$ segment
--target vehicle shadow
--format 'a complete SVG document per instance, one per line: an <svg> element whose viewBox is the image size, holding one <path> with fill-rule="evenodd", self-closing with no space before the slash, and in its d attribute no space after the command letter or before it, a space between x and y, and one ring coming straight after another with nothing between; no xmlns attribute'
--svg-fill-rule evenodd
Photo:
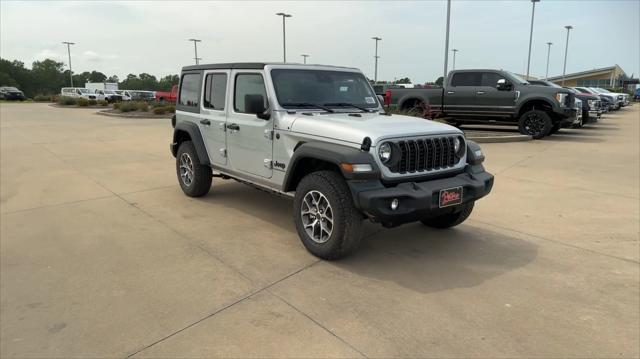
<svg viewBox="0 0 640 359"><path fill-rule="evenodd" d="M471 221L452 229L444 230L431 229L419 223L410 224L391 229L386 229L379 225L365 221L364 234L360 249L352 255L344 259L328 263L342 269L377 280L391 281L406 288L425 293L477 286L488 280L527 265L536 258L538 250L535 244L476 226ZM297 237L292 218L292 200L280 197L237 183L225 183L214 188L210 195L201 200L222 203L259 221L266 221L279 227L287 234L276 240L290 240L292 236Z"/></svg>
<svg viewBox="0 0 640 359"><path fill-rule="evenodd" d="M336 266L362 276L381 281L390 281L409 289L423 293L430 293L458 288L467 288L477 286L491 279L525 266L537 257L538 249L535 244L476 226L469 222L455 228L443 230L432 229L419 223L410 224L392 229L385 229L364 240L359 251L352 256L332 263Z"/></svg>

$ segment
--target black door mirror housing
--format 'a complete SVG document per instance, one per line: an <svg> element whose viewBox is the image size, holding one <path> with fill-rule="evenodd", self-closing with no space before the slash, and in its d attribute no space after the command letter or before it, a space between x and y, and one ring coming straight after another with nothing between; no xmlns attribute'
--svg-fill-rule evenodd
<svg viewBox="0 0 640 359"><path fill-rule="evenodd" d="M247 113L256 114L256 117L264 120L268 120L271 116L270 112L267 112L267 108L265 107L263 95L259 94L246 94L245 97L245 110Z"/></svg>
<svg viewBox="0 0 640 359"><path fill-rule="evenodd" d="M512 90L512 84L508 82L504 79L499 79L496 86L497 90L502 91L508 91Z"/></svg>

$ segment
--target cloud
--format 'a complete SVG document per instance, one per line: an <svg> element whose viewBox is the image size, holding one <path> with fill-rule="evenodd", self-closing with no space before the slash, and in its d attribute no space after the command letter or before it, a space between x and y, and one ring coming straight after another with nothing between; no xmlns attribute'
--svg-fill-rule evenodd
<svg viewBox="0 0 640 359"><path fill-rule="evenodd" d="M43 49L43 50L36 54L35 57L38 60L50 59L59 60L64 58L64 55L60 53L54 51L50 49Z"/></svg>
<svg viewBox="0 0 640 359"><path fill-rule="evenodd" d="M101 62L105 60L112 60L118 58L118 56L117 55L109 54L108 55L100 54L94 51L88 50L83 52L82 56L84 61L91 62Z"/></svg>

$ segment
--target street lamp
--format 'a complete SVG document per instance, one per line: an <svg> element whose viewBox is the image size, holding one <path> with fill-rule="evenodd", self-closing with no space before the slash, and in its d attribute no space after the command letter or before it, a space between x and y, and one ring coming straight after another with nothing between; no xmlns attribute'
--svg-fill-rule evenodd
<svg viewBox="0 0 640 359"><path fill-rule="evenodd" d="M371 39L375 40L375 53L374 58L375 58L374 77L374 83L377 83L377 78L378 60L379 56L378 55L378 41L380 41L383 39L380 37L372 37Z"/></svg>
<svg viewBox="0 0 640 359"><path fill-rule="evenodd" d="M531 0L532 4L532 8L531 23L530 32L529 49L528 53L527 70L526 74L527 80L528 80L530 72L530 64L531 54L532 42L533 28L534 22L535 6L537 2L540 2L540 0Z"/></svg>
<svg viewBox="0 0 640 359"><path fill-rule="evenodd" d="M285 18L290 17L292 17L292 15L281 12L275 14L278 16L282 16L283 36L283 62L287 63L286 62L286 35Z"/></svg>
<svg viewBox="0 0 640 359"><path fill-rule="evenodd" d="M548 76L549 67L550 51L551 45L554 43L550 42L547 42L548 47L548 51L547 62L546 69L545 80L547 80Z"/></svg>
<svg viewBox="0 0 640 359"><path fill-rule="evenodd" d="M307 62L307 57L311 56L307 54L300 54L302 55L299 55L303 57L304 64L308 63Z"/></svg>
<svg viewBox="0 0 640 359"><path fill-rule="evenodd" d="M444 58L444 68L443 81L446 81L447 76L448 64L449 38L450 20L451 0L447 0L447 11L446 32Z"/></svg>
<svg viewBox="0 0 640 359"><path fill-rule="evenodd" d="M562 84L564 87L565 80L566 68L567 58L568 48L569 34L571 29L573 29L573 27L569 25L564 27L567 29L566 43L565 50L564 62L562 80Z"/></svg>
<svg viewBox="0 0 640 359"><path fill-rule="evenodd" d="M197 43L200 42L201 42L201 40L192 38L187 41L192 41L194 44L195 57L194 57L196 65L198 65L201 58L198 57L197 48Z"/></svg>
<svg viewBox="0 0 640 359"><path fill-rule="evenodd" d="M456 58L456 53L460 50L456 49L452 49L453 55L453 67L452 65L453 70L455 70Z"/></svg>
<svg viewBox="0 0 640 359"><path fill-rule="evenodd" d="M68 53L69 68L70 78L70 86L73 87L72 69L71 62L70 49L70 45L75 45L75 43L71 42L62 42L62 44L66 44L67 45Z"/></svg>

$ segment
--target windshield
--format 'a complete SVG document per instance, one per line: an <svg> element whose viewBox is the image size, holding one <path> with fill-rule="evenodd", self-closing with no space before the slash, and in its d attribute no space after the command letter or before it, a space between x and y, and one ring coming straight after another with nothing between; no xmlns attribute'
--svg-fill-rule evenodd
<svg viewBox="0 0 640 359"><path fill-rule="evenodd" d="M79 91L84 94L88 94L91 93L89 89L84 88L80 88Z"/></svg>
<svg viewBox="0 0 640 359"><path fill-rule="evenodd" d="M375 95L366 79L361 73L341 71L282 69L273 69L271 74L277 98L281 106L285 108L292 108L321 109L325 108L338 109L375 109L379 106Z"/></svg>
<svg viewBox="0 0 640 359"><path fill-rule="evenodd" d="M104 90L104 93L107 94L115 94L115 91L111 90Z"/></svg>
<svg viewBox="0 0 640 359"><path fill-rule="evenodd" d="M13 87L3 87L2 90L9 91L20 91L17 88Z"/></svg>
<svg viewBox="0 0 640 359"><path fill-rule="evenodd" d="M611 93L609 90L601 88L598 88L596 89L602 93Z"/></svg>
<svg viewBox="0 0 640 359"><path fill-rule="evenodd" d="M508 72L508 74L513 78L511 79L517 82L517 83L522 84L524 85L529 84L526 80L519 76L511 72Z"/></svg>

